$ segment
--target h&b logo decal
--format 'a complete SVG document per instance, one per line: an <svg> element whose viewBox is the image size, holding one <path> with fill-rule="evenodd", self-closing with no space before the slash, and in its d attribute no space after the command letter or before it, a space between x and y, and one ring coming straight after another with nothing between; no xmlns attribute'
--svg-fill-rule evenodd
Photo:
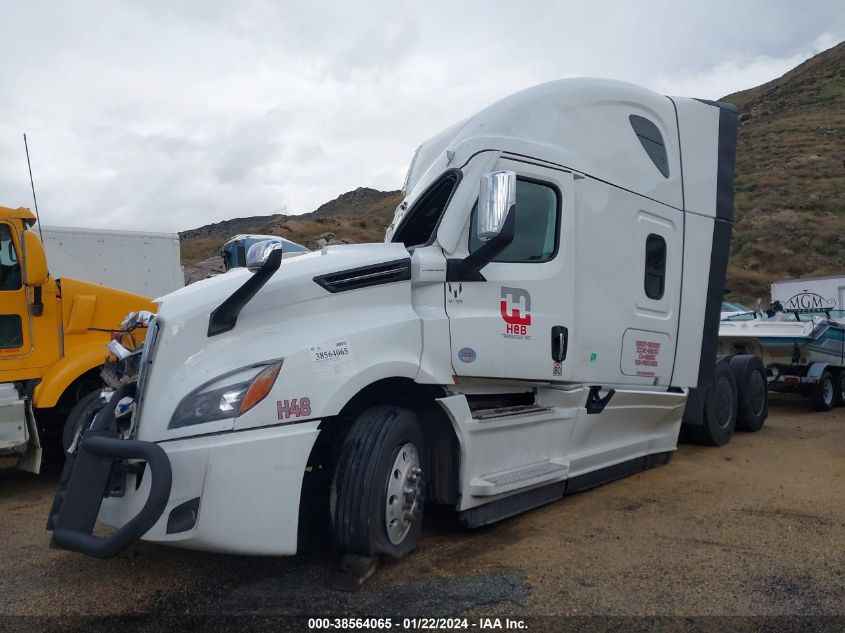
<svg viewBox="0 0 845 633"><path fill-rule="evenodd" d="M529 292L521 288L501 287L500 312L506 326L504 337L509 338L528 338L528 328L532 324L531 305L531 297Z"/></svg>

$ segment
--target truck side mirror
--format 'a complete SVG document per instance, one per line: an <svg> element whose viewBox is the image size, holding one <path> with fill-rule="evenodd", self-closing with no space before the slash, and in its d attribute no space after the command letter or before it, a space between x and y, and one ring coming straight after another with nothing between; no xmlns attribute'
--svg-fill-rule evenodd
<svg viewBox="0 0 845 633"><path fill-rule="evenodd" d="M49 276L45 252L42 244L34 232L27 230L23 232L24 281L27 286L39 288L46 284Z"/></svg>
<svg viewBox="0 0 845 633"><path fill-rule="evenodd" d="M34 232L27 230L23 232L23 258L24 284L34 289L33 298L30 310L32 316L37 317L43 314L44 306L42 299L42 287L46 284L49 277L45 252L42 244Z"/></svg>
<svg viewBox="0 0 845 633"><path fill-rule="evenodd" d="M491 262L513 241L516 227L516 173L512 171L497 171L485 175L481 180L477 210L477 236L482 243L480 247L461 260L451 259L447 260L447 281L486 281L480 271Z"/></svg>
<svg viewBox="0 0 845 633"><path fill-rule="evenodd" d="M512 171L496 171L485 175L481 180L478 205L477 228L477 236L480 241L487 242L499 235L511 210L516 204L516 173Z"/></svg>
<svg viewBox="0 0 845 633"><path fill-rule="evenodd" d="M275 250L283 251L283 242L280 240L273 240L271 239L258 242L252 245L249 249L246 256L246 266L251 272L255 272L261 268L267 260L270 254Z"/></svg>

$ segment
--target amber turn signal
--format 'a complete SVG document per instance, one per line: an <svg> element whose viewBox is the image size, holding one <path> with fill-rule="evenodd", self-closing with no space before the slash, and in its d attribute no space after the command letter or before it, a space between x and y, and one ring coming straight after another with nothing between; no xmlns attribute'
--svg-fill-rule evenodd
<svg viewBox="0 0 845 633"><path fill-rule="evenodd" d="M270 365L260 372L252 382L245 395L241 405L239 415L241 415L263 400L270 391L273 386L282 366L282 361Z"/></svg>

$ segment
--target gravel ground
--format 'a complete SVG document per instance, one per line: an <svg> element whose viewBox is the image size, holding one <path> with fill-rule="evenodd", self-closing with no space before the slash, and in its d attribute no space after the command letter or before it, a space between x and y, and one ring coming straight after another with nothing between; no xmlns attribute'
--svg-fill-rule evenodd
<svg viewBox="0 0 845 633"><path fill-rule="evenodd" d="M169 628L168 618L198 617L203 629L212 624L226 629L237 615L253 630L262 630L263 616L469 616L476 623L479 616L616 616L618 620L602 620L602 628L636 629L634 617L719 616L790 616L769 621L774 629L808 629L820 622L802 616L840 616L826 624L845 627L845 410L813 413L804 400L775 396L767 425L758 434L737 434L728 446L717 449L681 445L670 464L563 500L496 525L471 531L461 530L447 512L430 516L418 551L400 563L385 564L356 595L328 589L336 561L330 553L311 553L287 559L229 556L179 550L139 543L115 559L101 561L50 548L44 524L58 473L49 472L39 477L13 471L0 471L0 550L3 556L0 579L0 628L111 628L120 616L123 628ZM724 619L696 620L700 626L723 629ZM559 620L530 619L534 631ZM573 620L581 630L596 619Z"/></svg>

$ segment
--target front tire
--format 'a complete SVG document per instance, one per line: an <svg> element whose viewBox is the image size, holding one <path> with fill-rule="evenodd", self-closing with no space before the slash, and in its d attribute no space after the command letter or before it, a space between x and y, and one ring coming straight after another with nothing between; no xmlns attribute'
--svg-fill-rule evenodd
<svg viewBox="0 0 845 633"><path fill-rule="evenodd" d="M100 410L105 406L106 402L101 396L102 390L101 388L86 395L79 400L73 408L66 419L63 429L62 438L62 445L66 454L70 447L79 429L84 425L88 425Z"/></svg>
<svg viewBox="0 0 845 633"><path fill-rule="evenodd" d="M421 530L425 498L424 476L421 465L426 463L424 438L414 412L400 407L380 406L367 409L357 418L343 444L334 474L331 497L332 527L336 547L342 551L372 556L381 554L398 559L412 552L416 547Z"/></svg>

